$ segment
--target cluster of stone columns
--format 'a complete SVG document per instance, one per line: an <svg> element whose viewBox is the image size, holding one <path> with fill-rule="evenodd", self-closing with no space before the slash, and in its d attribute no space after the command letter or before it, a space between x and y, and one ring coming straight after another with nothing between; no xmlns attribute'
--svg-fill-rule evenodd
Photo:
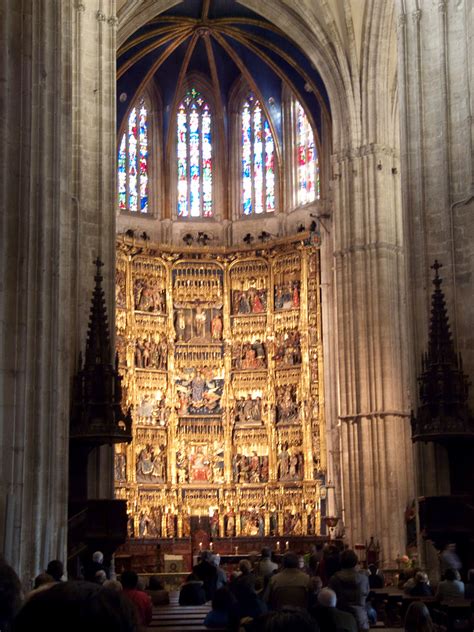
<svg viewBox="0 0 474 632"><path fill-rule="evenodd" d="M93 260L99 253L107 264L109 298L114 267L114 187L115 123L115 2L111 1L63 2L5 0L0 10L0 103L1 144L0 157L2 204L0 239L0 549L27 584L53 558L66 559L69 407L71 379L86 334L89 304L93 285ZM107 491L97 486L96 494Z"/></svg>

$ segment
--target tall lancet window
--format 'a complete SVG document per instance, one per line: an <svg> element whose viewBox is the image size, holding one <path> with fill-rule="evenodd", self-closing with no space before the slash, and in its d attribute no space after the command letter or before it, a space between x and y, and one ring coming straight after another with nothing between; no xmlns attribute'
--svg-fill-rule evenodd
<svg viewBox="0 0 474 632"><path fill-rule="evenodd" d="M319 166L313 130L307 116L301 104L297 101L295 110L296 116L297 146L297 182L298 186L297 197L297 201L299 205L303 205L320 198Z"/></svg>
<svg viewBox="0 0 474 632"><path fill-rule="evenodd" d="M147 214L149 210L149 181L148 140L149 136L148 123L148 112L145 100L141 99L139 103L130 112L126 131L123 135L120 143L118 155L118 199L120 211L126 211Z"/></svg>
<svg viewBox="0 0 474 632"><path fill-rule="evenodd" d="M178 171L177 194L177 216L183 218L189 217L196 218L213 216L213 185L212 117L210 107L201 94L193 87L178 106L177 117L177 167Z"/></svg>
<svg viewBox="0 0 474 632"><path fill-rule="evenodd" d="M241 174L242 178L241 201L241 210L244 215L260 214L275 211L275 144L269 123L258 100L251 93L244 102L241 111Z"/></svg>

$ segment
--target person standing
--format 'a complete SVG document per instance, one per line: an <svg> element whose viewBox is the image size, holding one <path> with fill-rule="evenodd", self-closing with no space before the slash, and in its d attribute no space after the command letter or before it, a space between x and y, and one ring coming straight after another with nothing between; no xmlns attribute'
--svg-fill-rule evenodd
<svg viewBox="0 0 474 632"><path fill-rule="evenodd" d="M206 600L211 600L214 596L217 586L217 582L218 576L216 567L212 560L212 552L205 550L200 554L200 562L192 568L193 573L197 578L203 582L203 585L206 596Z"/></svg>
<svg viewBox="0 0 474 632"><path fill-rule="evenodd" d="M449 569L453 569L457 571L460 571L462 567L461 561L456 551L456 543L448 543L445 547L441 553L439 558L440 564L440 574L442 579L444 579L445 572Z"/></svg>

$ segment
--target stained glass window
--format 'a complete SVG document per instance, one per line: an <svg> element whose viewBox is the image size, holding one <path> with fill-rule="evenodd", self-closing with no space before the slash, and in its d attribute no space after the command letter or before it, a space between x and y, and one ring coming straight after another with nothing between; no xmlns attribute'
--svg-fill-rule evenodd
<svg viewBox="0 0 474 632"><path fill-rule="evenodd" d="M241 174L242 178L241 199L242 211L244 215L258 214L275 211L275 147L273 137L269 123L258 100L251 94L246 99L241 110Z"/></svg>
<svg viewBox="0 0 474 632"><path fill-rule="evenodd" d="M212 132L212 118L210 108L199 91L192 87L178 106L177 117L177 169L178 173L177 192L177 217L211 217L213 213L212 186L213 171Z"/></svg>
<svg viewBox="0 0 474 632"><path fill-rule="evenodd" d="M306 204L320 198L320 189L319 166L313 131L307 116L303 108L299 102L296 102L296 120L297 142L297 177L298 191L297 200L299 205Z"/></svg>
<svg viewBox="0 0 474 632"><path fill-rule="evenodd" d="M119 210L124 211L137 212L145 214L149 212L148 175L148 114L145 102L143 98L138 105L132 109L129 116L127 130L123 135L119 146L118 159L118 196Z"/></svg>

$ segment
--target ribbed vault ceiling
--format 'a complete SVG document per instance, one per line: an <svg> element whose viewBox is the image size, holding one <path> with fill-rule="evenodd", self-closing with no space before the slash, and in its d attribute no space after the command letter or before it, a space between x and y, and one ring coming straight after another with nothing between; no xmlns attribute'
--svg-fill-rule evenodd
<svg viewBox="0 0 474 632"><path fill-rule="evenodd" d="M202 76L211 87L213 99L226 111L232 87L242 80L255 92L271 115L277 133L281 136L280 105L282 84L286 83L304 106L316 126L320 131L322 110L328 111L328 98L320 76L299 47L275 26L233 0L185 0L148 23L127 40L118 52L118 123L119 127L134 97L152 84L158 88L163 102L164 124L167 129L170 113L188 85L187 78L192 72Z"/></svg>

